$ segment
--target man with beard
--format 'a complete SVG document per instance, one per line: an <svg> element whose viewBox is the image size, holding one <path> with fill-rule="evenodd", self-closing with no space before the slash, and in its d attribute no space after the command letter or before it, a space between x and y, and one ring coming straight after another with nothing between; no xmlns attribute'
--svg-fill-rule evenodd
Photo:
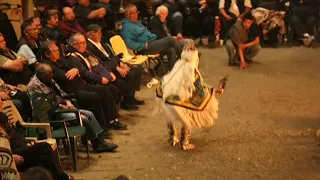
<svg viewBox="0 0 320 180"><path fill-rule="evenodd" d="M62 16L62 21L59 21L59 27L61 31L64 38L69 38L72 34L76 33L80 33L85 35L85 30L81 27L79 23L75 18L75 14L72 8L68 7L64 7L62 10L63 15Z"/></svg>

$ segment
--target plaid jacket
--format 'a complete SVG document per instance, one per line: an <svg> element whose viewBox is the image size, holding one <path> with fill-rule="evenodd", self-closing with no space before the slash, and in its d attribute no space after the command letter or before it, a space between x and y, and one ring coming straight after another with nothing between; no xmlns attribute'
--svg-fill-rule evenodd
<svg viewBox="0 0 320 180"><path fill-rule="evenodd" d="M63 91L57 83L53 80L51 82L51 87L49 87L43 83L35 76L31 79L31 80L27 86L27 87L29 94L38 93L45 94L49 96L54 103L59 104L65 104L65 100L64 99L68 98L68 97L67 93ZM55 93L52 88L56 88L56 92L59 92L59 94Z"/></svg>

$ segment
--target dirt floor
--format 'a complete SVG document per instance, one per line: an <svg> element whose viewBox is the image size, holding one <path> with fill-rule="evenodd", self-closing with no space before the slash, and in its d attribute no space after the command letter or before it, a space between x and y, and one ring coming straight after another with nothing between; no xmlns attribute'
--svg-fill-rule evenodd
<svg viewBox="0 0 320 180"><path fill-rule="evenodd" d="M119 145L118 152L114 153L105 153L100 155L92 154L89 168L84 160L80 161L82 167L78 172L72 173L77 179L92 180L112 179L123 174L128 176L135 180L141 180L145 179L156 180L241 180L255 179L276 180L284 179L297 180L304 179L313 180L320 179L320 151L319 140L315 137L316 131L320 126L320 73L319 69L320 65L319 49L309 49L301 47L271 49L264 48L255 60L251 67L244 71L237 68L227 67L227 54L225 48L207 49L199 49L202 53L200 69L207 84L216 85L224 75L229 75L229 81L224 95L219 97L220 105L220 117L215 126L209 129L194 130L191 141L197 146L195 150L188 152L181 151L179 147L171 147L167 142L167 134L164 116L152 114L155 104L155 89L144 89L138 93L137 97L146 101L146 105L142 106L138 112L122 112L121 120L129 125L129 131L113 131L113 137L110 141Z"/></svg>

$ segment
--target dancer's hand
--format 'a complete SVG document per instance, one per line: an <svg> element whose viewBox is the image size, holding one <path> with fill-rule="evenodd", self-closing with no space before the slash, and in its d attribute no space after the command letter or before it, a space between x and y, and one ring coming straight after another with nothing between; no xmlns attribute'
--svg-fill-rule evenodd
<svg viewBox="0 0 320 180"><path fill-rule="evenodd" d="M224 89L222 87L218 87L220 88L215 91L215 92L221 95L224 93Z"/></svg>
<svg viewBox="0 0 320 180"><path fill-rule="evenodd" d="M18 165L22 165L24 161L24 158L21 156L14 154L13 153L13 157L14 159L16 164Z"/></svg>

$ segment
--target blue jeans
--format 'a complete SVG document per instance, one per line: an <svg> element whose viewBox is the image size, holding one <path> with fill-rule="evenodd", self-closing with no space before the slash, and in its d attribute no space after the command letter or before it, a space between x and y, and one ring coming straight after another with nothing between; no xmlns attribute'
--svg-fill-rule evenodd
<svg viewBox="0 0 320 180"><path fill-rule="evenodd" d="M88 140L92 140L98 137L98 133L99 134L103 132L103 130L100 125L91 111L85 110L80 109L81 118L84 126L86 130L86 133ZM62 121L64 119L76 118L75 117L77 116L73 113L62 113L61 116Z"/></svg>

